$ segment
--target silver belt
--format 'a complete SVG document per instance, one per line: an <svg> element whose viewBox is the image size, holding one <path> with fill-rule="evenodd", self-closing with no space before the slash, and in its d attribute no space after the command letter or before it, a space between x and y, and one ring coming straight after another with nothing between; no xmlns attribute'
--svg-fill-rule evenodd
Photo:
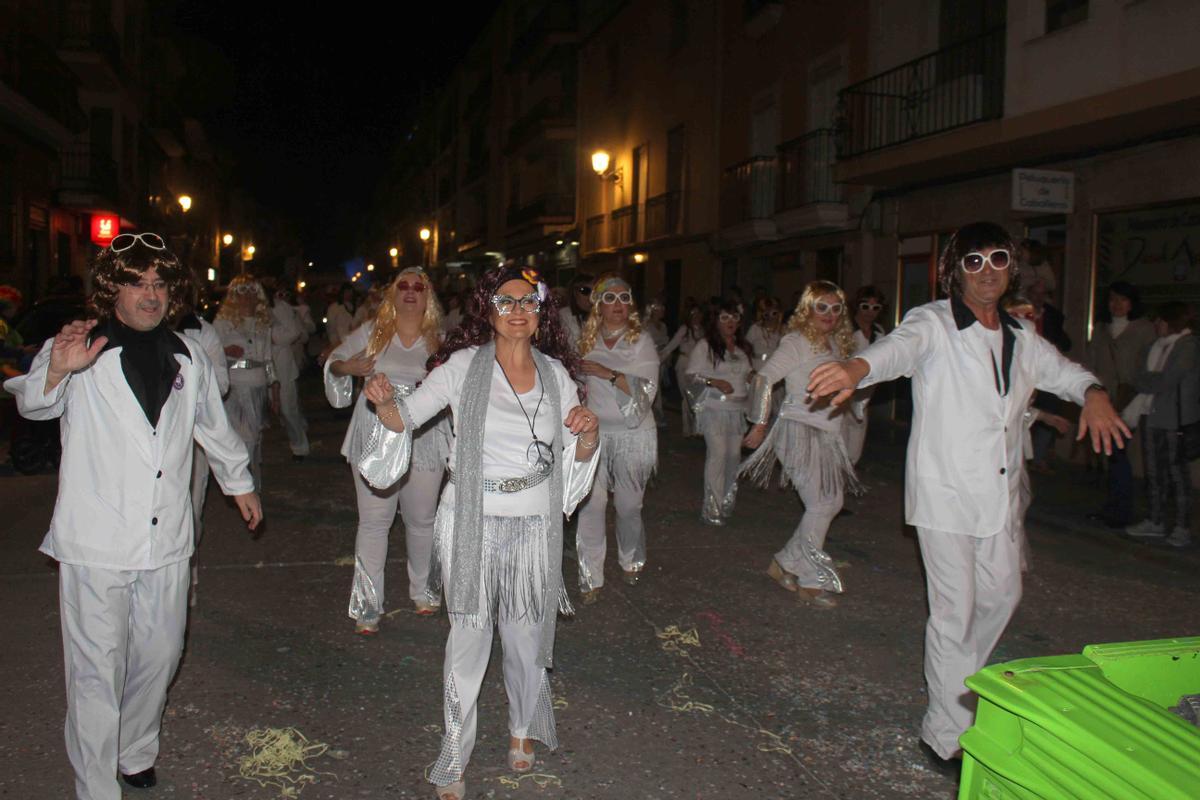
<svg viewBox="0 0 1200 800"><path fill-rule="evenodd" d="M496 479L483 478L483 492L494 493L516 493L536 486L548 479L550 472L542 473L535 472L519 477ZM450 483L456 482L456 476L453 470L447 470Z"/></svg>
<svg viewBox="0 0 1200 800"><path fill-rule="evenodd" d="M265 367L265 362L251 359L240 359L228 362L228 369L256 369Z"/></svg>

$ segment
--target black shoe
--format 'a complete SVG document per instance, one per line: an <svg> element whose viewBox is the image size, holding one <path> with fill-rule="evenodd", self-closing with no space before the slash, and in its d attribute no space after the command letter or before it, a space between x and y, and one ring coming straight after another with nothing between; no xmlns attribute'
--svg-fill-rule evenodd
<svg viewBox="0 0 1200 800"><path fill-rule="evenodd" d="M154 766L135 774L127 775L122 774L122 778L125 783L131 787L141 789L154 787L157 782Z"/></svg>
<svg viewBox="0 0 1200 800"><path fill-rule="evenodd" d="M919 744L919 748L925 757L929 767L940 774L958 781L960 777L962 763L960 758L943 758L934 751L925 741L921 740Z"/></svg>

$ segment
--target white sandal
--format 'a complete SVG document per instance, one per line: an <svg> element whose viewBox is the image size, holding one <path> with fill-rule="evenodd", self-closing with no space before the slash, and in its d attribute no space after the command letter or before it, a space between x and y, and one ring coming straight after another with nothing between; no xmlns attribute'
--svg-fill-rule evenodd
<svg viewBox="0 0 1200 800"><path fill-rule="evenodd" d="M528 773L533 769L536 762L536 753L533 752L527 753L523 750L523 742L526 740L521 740L516 747L510 748L508 752L507 761L509 769L517 773ZM517 762L523 762L527 765L523 767L517 766Z"/></svg>
<svg viewBox="0 0 1200 800"><path fill-rule="evenodd" d="M465 800L466 796L466 788L465 781L461 779L452 783L442 786L435 787L438 800Z"/></svg>

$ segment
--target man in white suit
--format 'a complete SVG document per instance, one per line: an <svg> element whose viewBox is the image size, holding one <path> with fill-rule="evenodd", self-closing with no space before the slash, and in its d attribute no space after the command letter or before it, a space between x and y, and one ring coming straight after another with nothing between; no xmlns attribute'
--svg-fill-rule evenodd
<svg viewBox="0 0 1200 800"><path fill-rule="evenodd" d="M41 551L59 561L60 599L68 705L65 738L79 800L121 800L118 771L130 787L154 786L161 722L168 688L182 651L193 537L190 495L193 441L204 447L222 490L232 496L251 530L262 520L261 506L249 474L246 449L226 418L213 368L201 347L172 331L165 321L189 296L187 273L156 234L121 234L96 258L92 306L99 318L67 324L38 354L27 374L5 382L22 415L31 419L61 418L63 448L57 502Z"/></svg>
<svg viewBox="0 0 1200 800"><path fill-rule="evenodd" d="M1000 300L1019 277L1015 244L1002 227L983 222L964 226L951 237L941 257L938 276L946 298L912 309L898 328L845 362L831 362L814 369L808 389L815 399L832 395L835 405L851 398L854 389L904 376L912 377L914 414L906 465L906 522L916 527L925 570L930 613L925 636L925 675L928 686L928 706L921 729L921 745L934 766L944 772L957 772L961 753L957 739L974 721L974 701L963 681L985 665L1017 607L1021 594L1019 546L1023 510L1020 498L1025 413L1034 389L1052 393L1081 405L1078 439L1090 433L1094 449L1110 453L1130 435L1094 375L1064 357L1029 324L1018 321L999 308Z"/></svg>

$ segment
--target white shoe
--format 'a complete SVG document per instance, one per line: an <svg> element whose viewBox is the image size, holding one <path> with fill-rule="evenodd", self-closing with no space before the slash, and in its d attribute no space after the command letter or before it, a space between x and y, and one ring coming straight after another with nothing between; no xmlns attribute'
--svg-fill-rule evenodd
<svg viewBox="0 0 1200 800"><path fill-rule="evenodd" d="M1166 543L1172 546L1180 548L1186 547L1191 544L1191 533L1188 528L1180 526L1176 526L1166 540Z"/></svg>
<svg viewBox="0 0 1200 800"><path fill-rule="evenodd" d="M1156 523L1149 519L1146 519L1141 522L1126 528L1126 533L1132 537L1147 538L1160 538L1165 536L1165 530L1162 524Z"/></svg>

